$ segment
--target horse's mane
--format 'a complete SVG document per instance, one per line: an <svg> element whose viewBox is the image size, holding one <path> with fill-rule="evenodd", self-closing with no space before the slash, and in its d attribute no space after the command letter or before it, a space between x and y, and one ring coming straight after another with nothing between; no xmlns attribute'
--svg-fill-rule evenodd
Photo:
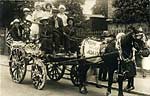
<svg viewBox="0 0 150 96"><path fill-rule="evenodd" d="M131 49L135 46L133 45L134 39L131 32L128 33L126 33L121 39L121 46L122 54L124 58L131 58L132 56L133 50Z"/></svg>

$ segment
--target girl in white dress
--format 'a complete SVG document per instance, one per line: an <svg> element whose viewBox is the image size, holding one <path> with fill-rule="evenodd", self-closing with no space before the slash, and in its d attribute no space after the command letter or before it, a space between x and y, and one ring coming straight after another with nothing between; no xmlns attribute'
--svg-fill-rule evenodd
<svg viewBox="0 0 150 96"><path fill-rule="evenodd" d="M31 38L38 38L39 32L39 26L40 22L39 22L43 16L43 12L44 13L40 5L36 3L35 4L35 9L32 14L32 25L30 29L31 29L31 34L30 32Z"/></svg>
<svg viewBox="0 0 150 96"><path fill-rule="evenodd" d="M44 16L47 17L52 17L52 5L53 4L47 3L45 6Z"/></svg>

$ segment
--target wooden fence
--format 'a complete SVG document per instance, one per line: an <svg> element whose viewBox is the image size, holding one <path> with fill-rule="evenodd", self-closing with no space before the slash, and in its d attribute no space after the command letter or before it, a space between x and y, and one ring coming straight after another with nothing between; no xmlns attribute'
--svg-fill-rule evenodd
<svg viewBox="0 0 150 96"><path fill-rule="evenodd" d="M129 25L121 24L108 24L108 30L106 31L108 31L110 35L116 35L116 34L121 32L125 32L125 31ZM79 28L77 32L77 36L80 37L85 38L86 37L93 36L100 37L102 33L102 31L90 31L90 29L85 29ZM150 26L147 25L149 24L141 23L136 23L132 25L136 27L136 28L140 28L138 27L141 26L143 30L143 32L147 34L148 35L150 35Z"/></svg>

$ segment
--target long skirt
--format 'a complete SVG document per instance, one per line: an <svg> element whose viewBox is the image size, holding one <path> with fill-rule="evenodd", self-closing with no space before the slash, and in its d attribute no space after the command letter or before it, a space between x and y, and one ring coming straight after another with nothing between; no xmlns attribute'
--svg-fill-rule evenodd
<svg viewBox="0 0 150 96"><path fill-rule="evenodd" d="M31 29L30 36L33 37L38 38L39 30L39 26L40 25L36 24L33 23L30 28Z"/></svg>
<svg viewBox="0 0 150 96"><path fill-rule="evenodd" d="M46 54L52 54L53 52L53 42L52 38L50 39L46 38L42 38L41 41L41 49L43 52L44 50Z"/></svg>

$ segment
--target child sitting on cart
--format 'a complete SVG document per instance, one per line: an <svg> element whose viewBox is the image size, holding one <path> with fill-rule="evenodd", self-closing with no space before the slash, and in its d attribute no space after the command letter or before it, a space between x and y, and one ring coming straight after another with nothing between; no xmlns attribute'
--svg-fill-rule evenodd
<svg viewBox="0 0 150 96"><path fill-rule="evenodd" d="M75 26L74 25L74 19L75 18L71 17L70 18L69 17L67 21L68 25L63 29L65 29L64 32L64 47L67 54L71 55L73 53L77 52L79 49L78 48L76 35L76 31L77 31Z"/></svg>

